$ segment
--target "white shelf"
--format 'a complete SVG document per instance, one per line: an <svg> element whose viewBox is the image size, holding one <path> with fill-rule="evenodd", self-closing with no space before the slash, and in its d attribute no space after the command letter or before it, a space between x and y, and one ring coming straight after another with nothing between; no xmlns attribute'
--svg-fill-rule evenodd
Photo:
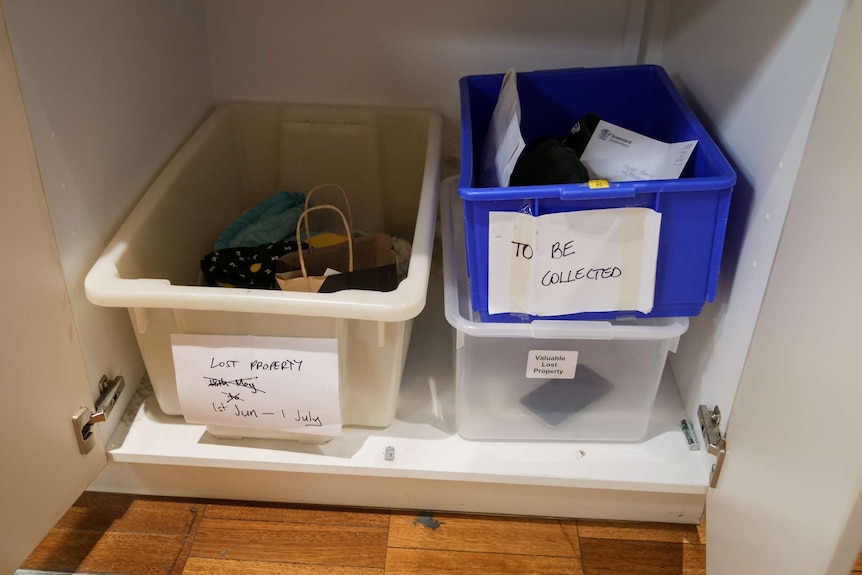
<svg viewBox="0 0 862 575"><path fill-rule="evenodd" d="M414 479L519 486L538 486L705 496L707 479L700 454L689 450L678 424L685 412L669 367L666 371L645 440L638 443L567 443L477 442L464 440L454 432L452 332L442 313L442 284L438 265L431 279L428 306L416 321L400 395L396 421L387 429L345 428L343 436L323 445L259 439L218 439L207 433L204 426L187 424L181 417L163 415L152 395L140 405L124 438L120 430L108 446L111 464L190 466L234 470L249 470L352 477ZM395 447L395 461L384 460L384 451L389 446Z"/></svg>
<svg viewBox="0 0 862 575"><path fill-rule="evenodd" d="M496 483L698 494L706 492L705 475L699 455L687 449L678 423L684 414L672 380L668 376L662 384L656 410L645 442L634 444L574 443L482 442L466 441L450 431L451 422L438 418L428 410L417 412L383 430L345 429L343 436L323 445L302 444L277 440L250 439L232 440L215 438L206 433L204 426L186 424L181 417L162 415L153 396L142 404L122 445L109 450L110 459L116 462L179 465L240 469L485 482ZM395 447L395 461L384 461L386 446Z"/></svg>

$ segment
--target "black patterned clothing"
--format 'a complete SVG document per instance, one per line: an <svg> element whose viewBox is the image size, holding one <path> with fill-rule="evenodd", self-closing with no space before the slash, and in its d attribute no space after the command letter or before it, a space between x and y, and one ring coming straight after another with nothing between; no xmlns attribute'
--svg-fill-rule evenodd
<svg viewBox="0 0 862 575"><path fill-rule="evenodd" d="M213 287L228 287L262 289L279 289L276 279L277 266L279 258L297 250L297 241L280 241L255 247L236 247L211 252L201 259L201 267L206 285ZM308 248L303 242L302 247Z"/></svg>

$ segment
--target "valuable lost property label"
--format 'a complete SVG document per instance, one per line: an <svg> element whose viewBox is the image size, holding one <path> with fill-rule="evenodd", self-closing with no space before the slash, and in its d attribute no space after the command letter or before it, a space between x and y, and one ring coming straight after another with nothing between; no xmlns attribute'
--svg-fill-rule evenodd
<svg viewBox="0 0 862 575"><path fill-rule="evenodd" d="M526 378L557 379L574 379L577 366L578 352L570 350L563 351L549 350L531 350L528 356L526 374Z"/></svg>

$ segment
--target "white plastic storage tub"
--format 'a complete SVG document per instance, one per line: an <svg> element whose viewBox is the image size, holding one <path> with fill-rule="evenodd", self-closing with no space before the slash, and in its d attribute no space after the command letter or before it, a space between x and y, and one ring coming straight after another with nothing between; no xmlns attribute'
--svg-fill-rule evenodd
<svg viewBox="0 0 862 575"><path fill-rule="evenodd" d="M531 323L482 323L471 309L464 239L462 200L458 197L455 179L444 181L441 193L441 209L443 230L445 311L448 322L455 328L456 402L456 429L462 437L473 440L606 441L637 441L644 436L658 389L668 352L675 351L678 340L688 327L688 318L664 318L624 321L535 321Z"/></svg>
<svg viewBox="0 0 862 575"><path fill-rule="evenodd" d="M99 306L128 307L142 355L161 409L168 414L181 415L171 348L171 334L251 335L338 339L343 425L385 427L392 422L413 319L425 305L435 226L441 127L439 115L429 111L374 108L244 103L219 106L167 165L142 198L85 279L88 299ZM205 287L197 286L200 257L212 251L219 234L246 209L281 189L304 192L321 183L337 183L347 190L356 229L382 231L413 241L408 275L395 290L387 293L353 290L327 294ZM280 437L293 435L259 430L209 429L220 435Z"/></svg>

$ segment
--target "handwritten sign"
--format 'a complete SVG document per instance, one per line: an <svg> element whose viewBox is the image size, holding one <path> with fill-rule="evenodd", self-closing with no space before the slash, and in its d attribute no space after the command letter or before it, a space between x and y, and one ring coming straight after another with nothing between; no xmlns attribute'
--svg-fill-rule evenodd
<svg viewBox="0 0 862 575"><path fill-rule="evenodd" d="M337 339L328 339L172 334L171 340L179 398L186 422L281 430L328 436L340 435L341 429Z"/></svg>
<svg viewBox="0 0 862 575"><path fill-rule="evenodd" d="M588 312L634 310L649 313L653 305L661 214L648 208L618 208L549 214L537 217L515 212L490 212L489 220L489 313L523 313L539 316L549 316Z"/></svg>

